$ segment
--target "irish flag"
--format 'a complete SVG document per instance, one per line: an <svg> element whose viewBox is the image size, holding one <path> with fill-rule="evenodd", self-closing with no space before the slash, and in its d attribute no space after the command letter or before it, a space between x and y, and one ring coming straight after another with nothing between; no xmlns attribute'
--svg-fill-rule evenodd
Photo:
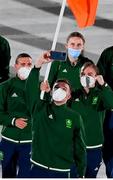
<svg viewBox="0 0 113 180"><path fill-rule="evenodd" d="M97 7L98 3L98 0L67 0L67 3L75 18L77 22L77 25L81 28L82 28L93 25L95 20Z"/></svg>

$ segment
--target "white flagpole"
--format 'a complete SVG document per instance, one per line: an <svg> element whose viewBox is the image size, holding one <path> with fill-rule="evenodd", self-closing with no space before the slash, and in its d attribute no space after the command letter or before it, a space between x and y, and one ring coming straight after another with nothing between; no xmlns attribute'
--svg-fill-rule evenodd
<svg viewBox="0 0 113 180"><path fill-rule="evenodd" d="M60 29L63 16L66 4L66 0L63 0L60 12L59 17L57 24L57 25L54 37L52 45L51 50L55 50L56 45L58 37L58 36ZM48 78L51 66L51 62L49 63L48 63L45 75L44 80L45 82ZM41 91L40 98L41 99L43 99L44 95L44 91Z"/></svg>

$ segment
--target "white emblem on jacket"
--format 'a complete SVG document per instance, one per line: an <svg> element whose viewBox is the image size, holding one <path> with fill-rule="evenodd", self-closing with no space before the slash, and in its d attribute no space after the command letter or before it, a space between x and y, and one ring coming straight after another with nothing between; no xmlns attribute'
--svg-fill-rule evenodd
<svg viewBox="0 0 113 180"><path fill-rule="evenodd" d="M61 72L63 72L67 73L67 70L65 69Z"/></svg>
<svg viewBox="0 0 113 180"><path fill-rule="evenodd" d="M49 116L50 119L53 119L53 117L51 113Z"/></svg>
<svg viewBox="0 0 113 180"><path fill-rule="evenodd" d="M15 93L13 93L11 97L17 97L19 96Z"/></svg>

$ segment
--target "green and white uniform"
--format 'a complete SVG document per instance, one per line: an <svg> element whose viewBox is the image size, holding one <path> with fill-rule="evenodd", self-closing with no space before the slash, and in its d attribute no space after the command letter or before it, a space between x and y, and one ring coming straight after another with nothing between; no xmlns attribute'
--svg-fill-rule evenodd
<svg viewBox="0 0 113 180"><path fill-rule="evenodd" d="M0 124L3 125L2 131L1 133L3 138L9 141L11 141L17 143L27 143L31 142L32 137L31 136L31 122L30 115L28 111L25 102L24 95L25 81L23 80L21 80L17 77L15 77L11 79L4 82L0 85ZM23 118L27 119L27 121L28 125L23 129L20 129L15 126L15 119L18 118Z"/></svg>
<svg viewBox="0 0 113 180"><path fill-rule="evenodd" d="M80 55L77 61L77 64L76 65L72 65L67 56L67 60L63 62L56 61L52 62L52 63L49 75L49 83L50 85L54 83L57 79L65 79L69 81L67 82L69 82L71 86L73 91L74 91L81 88L82 87L80 81L80 73L81 67L82 67L84 63L89 62L93 62L87 58Z"/></svg>
<svg viewBox="0 0 113 180"><path fill-rule="evenodd" d="M86 150L82 134L83 134L83 127L81 117L79 114L70 109L66 107L66 105L57 106L53 103L49 103L45 101L40 100L39 75L39 69L35 68L31 71L31 72L27 81L26 92L28 106L30 110L32 117L33 121L32 132L33 137L32 148L32 154L31 161L36 165L44 167L44 166L53 168L54 169L62 171L69 171L72 164L75 162L77 166L80 177L84 175L86 161L85 160Z"/></svg>
<svg viewBox="0 0 113 180"><path fill-rule="evenodd" d="M75 99L74 100L72 104L71 108L79 112L81 115L83 119L86 136L86 144L87 148L92 148L101 147L103 143L103 123L104 119L105 109L108 109L113 108L113 93L110 87L106 84L105 85L99 88L97 88L99 87L91 88L89 93L87 95L84 90L81 90L78 96L73 98Z"/></svg>

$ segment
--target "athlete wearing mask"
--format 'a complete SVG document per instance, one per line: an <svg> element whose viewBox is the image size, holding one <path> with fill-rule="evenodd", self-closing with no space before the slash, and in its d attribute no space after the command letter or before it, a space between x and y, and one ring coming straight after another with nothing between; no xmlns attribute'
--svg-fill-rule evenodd
<svg viewBox="0 0 113 180"><path fill-rule="evenodd" d="M46 58L44 53L37 61L35 66L32 70L27 81L26 88L26 96L28 107L32 117L33 121L32 129L33 135L31 159L32 164L31 169L31 178L58 178L79 177L83 177L85 172L85 168L86 162L85 160L86 156L84 138L84 132L82 124L82 120L80 115L66 106L67 101L71 98L71 90L68 82L64 80L60 80L56 81L53 87L51 92L52 102L47 102L43 100L40 100L40 90L39 75L40 67L45 63L51 60ZM46 82L44 83L45 89L40 89L47 92L51 91L49 86Z"/></svg>
<svg viewBox="0 0 113 180"><path fill-rule="evenodd" d="M49 80L49 84L52 86L54 82L58 79L67 79L69 82L72 88L72 91L76 91L76 90L81 88L82 87L80 81L79 73L81 68L85 62L92 62L92 61L85 57L84 57L83 53L85 45L85 39L83 35L81 33L77 32L72 32L67 38L66 44L65 45L67 56L67 57L66 61L62 62L58 61L53 61L51 67L48 80ZM48 54L47 52L47 56L48 58Z"/></svg>
<svg viewBox="0 0 113 180"><path fill-rule="evenodd" d="M102 155L103 135L103 125L105 110L113 107L113 93L111 89L105 82L103 78L99 73L98 69L95 64L88 62L89 63L85 63L83 67L81 68L80 79L81 85L84 87L76 94L75 92L75 97L73 97L73 99L71 107L72 109L78 111L81 115L83 119L85 131L86 139L87 159L87 165L85 177L88 178L96 178L99 169L102 162Z"/></svg>
<svg viewBox="0 0 113 180"><path fill-rule="evenodd" d="M23 53L18 55L15 62L16 75L17 76L6 81L0 85L0 124L4 126L3 127L1 133L2 134L1 147L0 147L3 153L2 168L2 177L5 178L25 178L29 177L30 169L30 161L31 139L31 122L30 115L27 109L25 101L25 96L24 91L26 79L27 79L32 67L32 59L29 54Z"/></svg>

